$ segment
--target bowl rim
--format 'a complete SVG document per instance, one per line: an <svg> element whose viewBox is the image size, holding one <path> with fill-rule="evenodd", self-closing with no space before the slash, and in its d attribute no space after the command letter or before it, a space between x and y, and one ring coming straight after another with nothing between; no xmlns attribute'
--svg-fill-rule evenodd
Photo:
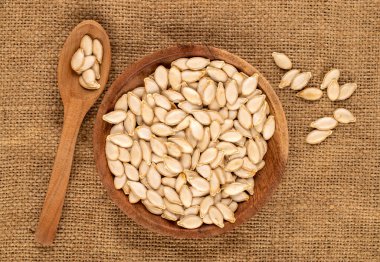
<svg viewBox="0 0 380 262"><path fill-rule="evenodd" d="M284 173L288 155L289 144L287 123L284 110L279 99L271 85L256 68L240 57L222 49L208 45L177 45L171 47L159 50L143 57L128 66L117 78L107 90L98 109L95 121L93 136L93 143L94 155L99 177L109 196L114 203L130 218L140 225L154 232L176 238L202 238L214 236L230 231L246 221L257 213L268 201L270 197L278 186ZM235 223L225 222L225 227L221 228L211 225L203 225L199 228L190 230L181 228L174 224L156 215L149 213L141 203L133 204L129 203L128 198L122 190L118 190L107 180L107 176L113 177L107 166L104 147L105 141L101 141L105 134L105 128L112 126L102 120L102 116L109 111L106 104L112 101L112 109L117 99L123 94L134 88L124 89L128 82L135 77L145 68L157 64L163 59L174 61L176 59L180 57L191 57L194 56L206 56L212 60L216 60L221 59L233 65L240 71L250 75L257 73L260 75L258 84L260 88L267 96L271 110L275 116L276 126L275 134L280 136L278 144L268 143L268 151L276 145L279 161L276 165L277 172L271 175L269 186L264 186L265 194L258 194L258 201L252 201L253 197L251 196L249 201L239 204L239 208L243 207ZM254 179L260 178L260 172Z"/></svg>

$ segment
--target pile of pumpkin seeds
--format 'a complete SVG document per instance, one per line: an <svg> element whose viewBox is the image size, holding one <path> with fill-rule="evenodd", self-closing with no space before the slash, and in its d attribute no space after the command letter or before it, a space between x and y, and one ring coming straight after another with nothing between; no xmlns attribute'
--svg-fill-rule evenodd
<svg viewBox="0 0 380 262"><path fill-rule="evenodd" d="M175 222L180 226L189 229L197 228L203 224L213 224L219 227L224 227L224 221L235 223L235 214L239 202L247 201L254 192L254 175L266 165L263 158L267 150L267 141L273 136L275 129L275 120L270 110L266 97L258 87L258 74L249 76L239 71L232 65L219 60L212 61L202 57L176 59L169 69L161 65L156 68L153 74L144 79L144 86L138 87L120 97L115 104L114 110L103 116L104 120L114 125L107 138L105 150L109 168L114 176L114 185L116 189L122 189L132 203L141 202L149 212Z"/></svg>
<svg viewBox="0 0 380 262"><path fill-rule="evenodd" d="M312 76L312 72L301 72L297 69L292 69L292 63L288 56L282 53L273 52L272 55L277 66L285 70L290 70L284 74L280 82L279 87L281 89L290 86L291 89L299 91L296 96L311 101L319 100L323 95L323 90L327 88L327 95L330 101L340 101L348 99L354 93L357 88L357 83L346 83L340 86L338 82L340 75L340 70L335 68L327 72L319 88L315 87L306 87L308 84ZM310 127L316 128L308 134L305 141L310 144L319 144L332 134L332 130L340 123L348 123L355 122L356 119L351 112L344 108L339 108L334 111L333 117L323 117L316 120L310 124Z"/></svg>
<svg viewBox="0 0 380 262"><path fill-rule="evenodd" d="M102 63L103 53L103 48L101 42L97 39L93 39L88 35L86 35L81 38L80 46L77 50L72 57L71 62L71 67L79 76L79 84L84 88L90 90L95 90L100 88L100 84L96 81L100 79L100 64Z"/></svg>

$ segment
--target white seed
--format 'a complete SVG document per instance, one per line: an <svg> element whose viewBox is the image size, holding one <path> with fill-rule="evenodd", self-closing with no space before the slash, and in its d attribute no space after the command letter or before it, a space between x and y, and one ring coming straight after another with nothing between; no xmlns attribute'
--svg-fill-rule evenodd
<svg viewBox="0 0 380 262"><path fill-rule="evenodd" d="M180 205L172 203L165 198L164 199L164 203L167 210L175 214L180 215L184 215L184 208Z"/></svg>
<svg viewBox="0 0 380 262"><path fill-rule="evenodd" d="M187 115L183 110L177 109L176 109L169 111L166 115L165 120L165 124L170 125L170 126L179 124L180 122L184 120Z"/></svg>
<svg viewBox="0 0 380 262"><path fill-rule="evenodd" d="M139 175L139 178L142 179L146 178L148 172L150 167L145 161L142 161L140 164L138 171Z"/></svg>
<svg viewBox="0 0 380 262"><path fill-rule="evenodd" d="M98 62L96 60L94 64L92 67L92 69L95 73L96 78L97 80L100 79L100 67Z"/></svg>
<svg viewBox="0 0 380 262"><path fill-rule="evenodd" d="M166 209L165 209L162 214L161 217L168 220L173 221L177 221L179 217L178 215L171 212Z"/></svg>
<svg viewBox="0 0 380 262"><path fill-rule="evenodd" d="M176 180L175 187L176 192L179 193L183 185L186 185L187 181L186 176L184 173L180 173L182 174L179 174Z"/></svg>
<svg viewBox="0 0 380 262"><path fill-rule="evenodd" d="M208 213L212 222L219 227L222 228L224 227L223 219L223 215L222 214L216 207L212 206L211 206Z"/></svg>
<svg viewBox="0 0 380 262"><path fill-rule="evenodd" d="M163 90L162 93L162 95L166 96L168 99L174 103L178 103L184 101L185 99L182 94L176 91L172 90Z"/></svg>
<svg viewBox="0 0 380 262"><path fill-rule="evenodd" d="M237 72L238 72L236 68L233 65L226 63L225 64L222 68L222 69L228 76L228 77L232 78L233 75Z"/></svg>
<svg viewBox="0 0 380 262"><path fill-rule="evenodd" d="M244 191L248 188L248 185L244 183L235 182L226 185L223 190L225 194L227 194L231 196L236 195L243 192Z"/></svg>
<svg viewBox="0 0 380 262"><path fill-rule="evenodd" d="M200 204L200 208L199 213L200 213L200 217L203 218L207 215L208 212L210 207L214 204L214 200L213 197L209 196L206 196L202 201Z"/></svg>
<svg viewBox="0 0 380 262"><path fill-rule="evenodd" d="M237 131L241 133L244 137L251 138L252 138L252 135L250 131L242 126L238 120L234 120L233 123L234 126ZM252 119L251 116L250 119Z"/></svg>
<svg viewBox="0 0 380 262"><path fill-rule="evenodd" d="M265 95L258 95L260 96L255 96L248 100L246 106L250 113L253 114L257 112L260 109L264 102L266 97Z"/></svg>
<svg viewBox="0 0 380 262"><path fill-rule="evenodd" d="M310 144L318 144L325 140L326 138L332 134L332 131L330 130L323 131L319 130L313 130L308 134L306 138L306 142Z"/></svg>
<svg viewBox="0 0 380 262"><path fill-rule="evenodd" d="M225 64L225 62L221 60L214 60L210 62L210 66L221 69Z"/></svg>
<svg viewBox="0 0 380 262"><path fill-rule="evenodd" d="M98 39L94 39L93 41L92 48L93 48L92 53L95 55L96 59L100 65L102 63L103 53L103 47L101 43Z"/></svg>
<svg viewBox="0 0 380 262"><path fill-rule="evenodd" d="M168 78L168 80L170 85L173 89L174 90L178 91L180 87L182 80L181 76L181 72L177 67L173 66L169 69Z"/></svg>
<svg viewBox="0 0 380 262"><path fill-rule="evenodd" d="M176 181L176 178L164 177L161 181L162 185L166 186L170 188L174 189ZM164 191L165 193L165 189L164 187ZM173 202L175 201L170 201Z"/></svg>
<svg viewBox="0 0 380 262"><path fill-rule="evenodd" d="M179 173L183 171L183 167L181 163L176 159L169 156L165 156L163 157L163 161L164 163L166 168L170 171L174 173Z"/></svg>
<svg viewBox="0 0 380 262"><path fill-rule="evenodd" d="M130 189L127 183L126 182L122 188L123 191L125 195L131 194L130 193Z"/></svg>
<svg viewBox="0 0 380 262"><path fill-rule="evenodd" d="M357 84L355 83L347 83L343 85L340 88L338 100L344 100L349 98L354 93L357 88Z"/></svg>
<svg viewBox="0 0 380 262"><path fill-rule="evenodd" d="M135 131L137 135L140 139L144 139L144 140L148 141L150 140L152 136L152 132L150 128L147 126L140 126L136 128Z"/></svg>
<svg viewBox="0 0 380 262"><path fill-rule="evenodd" d="M225 91L226 95L226 99L229 104L232 105L235 103L238 98L238 88L237 84L235 80L232 80L226 84Z"/></svg>
<svg viewBox="0 0 380 262"><path fill-rule="evenodd" d="M148 105L146 101L142 101L141 106L141 115L143 120L147 125L151 125L153 123L154 113L153 109Z"/></svg>
<svg viewBox="0 0 380 262"><path fill-rule="evenodd" d="M79 48L73 55L71 61L71 67L74 71L78 71L82 66L84 64L85 56L84 50L81 48Z"/></svg>
<svg viewBox="0 0 380 262"><path fill-rule="evenodd" d="M339 108L335 110L333 114L335 119L339 122L342 123L347 123L356 122L356 119L352 113L346 109L342 108Z"/></svg>
<svg viewBox="0 0 380 262"><path fill-rule="evenodd" d="M214 100L215 102L216 90L217 88L214 81L209 81L202 94L203 102L204 105L210 105Z"/></svg>
<svg viewBox="0 0 380 262"><path fill-rule="evenodd" d="M226 166L225 165L225 170L228 171L233 172L241 168L243 164L243 159L239 158L235 158L237 159L234 159L228 162Z"/></svg>
<svg viewBox="0 0 380 262"><path fill-rule="evenodd" d="M128 181L127 183L131 190L134 195L141 199L146 199L147 195L147 190L145 186L142 183L133 181Z"/></svg>
<svg viewBox="0 0 380 262"><path fill-rule="evenodd" d="M262 123L263 125L266 118L266 108L264 103L261 108L257 112L253 114L253 124L255 127L257 129L256 127ZM261 132L261 130L257 130L259 132Z"/></svg>
<svg viewBox="0 0 380 262"><path fill-rule="evenodd" d="M83 63L79 69L75 71L79 74L87 70L92 68L95 63L96 59L96 57L91 55L89 56L85 56L84 59ZM95 80L96 76L94 71L94 80L92 81L88 80L88 82L84 77L85 82L90 83L91 83Z"/></svg>
<svg viewBox="0 0 380 262"><path fill-rule="evenodd" d="M161 123L156 123L152 125L151 128L152 133L158 136L166 137L174 134L175 133L173 129L165 124Z"/></svg>
<svg viewBox="0 0 380 262"><path fill-rule="evenodd" d="M164 194L165 198L169 200L171 202L180 205L182 205L182 203L178 194L172 187L166 186L164 188ZM173 179L175 184L175 178L163 178L166 179Z"/></svg>
<svg viewBox="0 0 380 262"><path fill-rule="evenodd" d="M327 94L328 98L332 101L336 101L338 99L340 91L340 88L337 80L335 79L333 79L330 83L327 88Z"/></svg>
<svg viewBox="0 0 380 262"><path fill-rule="evenodd" d="M161 65L157 67L154 73L154 79L158 86L163 90L167 89L169 81L168 76L168 70L163 66Z"/></svg>
<svg viewBox="0 0 380 262"><path fill-rule="evenodd" d="M257 164L262 159L262 155L261 157L259 149L258 147L254 140L250 139L249 138L247 145L247 154L250 160L255 164Z"/></svg>
<svg viewBox="0 0 380 262"><path fill-rule="evenodd" d="M155 117L161 122L165 122L165 119L167 112L168 111L160 107L155 107L154 110Z"/></svg>
<svg viewBox="0 0 380 262"><path fill-rule="evenodd" d="M146 178L148 183L153 189L157 189L160 187L161 183L161 176L159 172L157 170L155 166L156 165L150 165L149 169L146 175Z"/></svg>
<svg viewBox="0 0 380 262"><path fill-rule="evenodd" d="M216 173L214 172L216 171L212 171L211 173L210 180L210 196L214 196L221 191L220 186L220 182Z"/></svg>
<svg viewBox="0 0 380 262"><path fill-rule="evenodd" d="M80 44L80 48L82 48L84 52L85 55L88 56L92 54L92 42L93 42L91 37L87 35L84 35L81 40Z"/></svg>
<svg viewBox="0 0 380 262"><path fill-rule="evenodd" d="M173 142L179 146L183 154L184 153L189 153L189 154L193 153L193 148L189 142L183 138L179 137L170 137L168 140L172 142Z"/></svg>
<svg viewBox="0 0 380 262"><path fill-rule="evenodd" d="M128 148L132 146L133 141L131 137L126 134L112 134L107 136L107 140L108 140L117 145L124 148Z"/></svg>
<svg viewBox="0 0 380 262"><path fill-rule="evenodd" d="M178 103L178 108L182 109L184 111L189 114L191 114L194 110L198 110L202 108L201 107L197 105L195 105L189 102L189 101L186 101Z"/></svg>
<svg viewBox="0 0 380 262"><path fill-rule="evenodd" d="M222 117L217 111L211 110L207 110L208 115L209 114L211 121L217 121L221 124L224 123L224 119Z"/></svg>
<svg viewBox="0 0 380 262"><path fill-rule="evenodd" d="M206 73L210 76L210 78L217 82L226 82L228 79L228 75L221 69L210 66L209 65L206 69Z"/></svg>
<svg viewBox="0 0 380 262"><path fill-rule="evenodd" d="M252 126L252 118L251 114L248 110L244 105L242 105L239 110L238 113L238 120L241 126L245 128L246 129L250 129Z"/></svg>
<svg viewBox="0 0 380 262"><path fill-rule="evenodd" d="M211 121L210 115L206 111L202 110L194 110L193 109L192 114L197 121L203 125L210 125Z"/></svg>
<svg viewBox="0 0 380 262"><path fill-rule="evenodd" d="M196 82L200 80L204 75L204 72L202 71L198 71L184 70L186 71L182 71L181 75L182 81L184 81L188 83Z"/></svg>
<svg viewBox="0 0 380 262"><path fill-rule="evenodd" d="M224 107L225 106L227 101L226 98L225 90L224 86L222 82L219 82L217 87L215 97L217 102L220 107Z"/></svg>
<svg viewBox="0 0 380 262"><path fill-rule="evenodd" d="M191 206L192 200L192 193L190 189L187 185L183 185L180 190L179 193L179 197L184 207L187 208Z"/></svg>
<svg viewBox="0 0 380 262"><path fill-rule="evenodd" d="M176 60L171 63L172 66L176 66L178 68L183 71L184 70L188 69L187 65L187 61L190 59L187 58L180 58Z"/></svg>
<svg viewBox="0 0 380 262"><path fill-rule="evenodd" d="M218 151L216 148L207 148L201 155L198 164L201 165L208 164L212 162L217 157Z"/></svg>
<svg viewBox="0 0 380 262"><path fill-rule="evenodd" d="M229 142L219 142L216 146L217 149L224 152L225 156L231 155L237 153L237 149L235 145Z"/></svg>
<svg viewBox="0 0 380 262"><path fill-rule="evenodd" d="M296 69L291 69L293 70L290 70L286 73L283 76L280 82L279 87L281 89L290 86L292 82L296 75L297 75L301 72L300 71Z"/></svg>
<svg viewBox="0 0 380 262"><path fill-rule="evenodd" d="M269 140L273 135L275 131L275 122L274 115L273 117L272 115L268 117L264 124L262 132L263 136L263 137L265 140Z"/></svg>
<svg viewBox="0 0 380 262"><path fill-rule="evenodd" d="M130 136L133 136L135 131L136 123L136 117L131 111L127 111L127 115L125 120L124 121L124 127L127 132Z"/></svg>
<svg viewBox="0 0 380 262"><path fill-rule="evenodd" d="M139 167L140 164L142 160L142 151L139 143L137 142L139 141L134 141L130 152L131 158L131 164L135 166L136 168Z"/></svg>
<svg viewBox="0 0 380 262"><path fill-rule="evenodd" d="M121 110L114 110L116 111L112 111L104 115L103 115L102 119L107 122L113 124L117 124L123 121L124 121L127 116L127 113L125 111Z"/></svg>
<svg viewBox="0 0 380 262"><path fill-rule="evenodd" d="M189 87L186 87L182 88L182 93L186 100L193 104L198 105L202 105L202 101L201 97L198 92L193 89Z"/></svg>
<svg viewBox="0 0 380 262"><path fill-rule="evenodd" d="M128 196L128 198L129 202L133 204L139 202L141 199L136 195L132 192L130 192Z"/></svg>
<svg viewBox="0 0 380 262"><path fill-rule="evenodd" d="M256 89L257 88L258 80L259 75L257 74L252 75L252 76L245 79L242 84L242 90L241 92L243 96L248 96L252 94Z"/></svg>
<svg viewBox="0 0 380 262"><path fill-rule="evenodd" d="M310 127L315 128L319 130L330 130L336 127L338 124L337 120L331 117L323 117L316 120L310 124Z"/></svg>
<svg viewBox="0 0 380 262"><path fill-rule="evenodd" d="M124 175L124 168L122 162L117 160L107 160L107 163L110 170L112 174L116 176L120 176Z"/></svg>
<svg viewBox="0 0 380 262"><path fill-rule="evenodd" d="M203 224L203 220L199 217L195 215L186 215L177 222L177 226L178 225L185 228L189 229L193 229L198 228Z"/></svg>
<svg viewBox="0 0 380 262"><path fill-rule="evenodd" d="M114 109L117 110L121 110L126 111L128 110L127 95L128 94L125 94L123 95L119 98L115 104L115 105Z"/></svg>
<svg viewBox="0 0 380 262"><path fill-rule="evenodd" d="M236 220L234 216L234 212L226 205L222 203L218 202L220 203L216 203L215 205L219 210L222 214L224 219L229 222L234 223Z"/></svg>
<svg viewBox="0 0 380 262"><path fill-rule="evenodd" d="M213 223L209 215L208 214L204 216L206 217L203 218L203 223L206 224L211 224L209 225L213 224Z"/></svg>
<svg viewBox="0 0 380 262"><path fill-rule="evenodd" d="M165 209L165 205L163 199L160 194L153 190L147 190L146 196L148 201L152 203L155 207L157 207L161 209Z"/></svg>
<svg viewBox="0 0 380 262"><path fill-rule="evenodd" d="M192 206L186 209L185 210L184 214L185 216L190 215L197 215L199 213L199 209L200 209L199 205L192 205Z"/></svg>
<svg viewBox="0 0 380 262"><path fill-rule="evenodd" d="M181 163L184 169L191 169L191 165L192 157L190 154L182 154L180 160Z"/></svg>
<svg viewBox="0 0 380 262"><path fill-rule="evenodd" d="M333 79L336 79L338 81L340 74L340 70L338 69L331 69L330 71L326 73L322 82L321 87L322 90L327 88L330 83Z"/></svg>
<svg viewBox="0 0 380 262"><path fill-rule="evenodd" d="M282 69L288 70L292 68L292 63L290 59L283 53L273 52L272 55L277 66L281 68Z"/></svg>
<svg viewBox="0 0 380 262"><path fill-rule="evenodd" d="M232 110L237 110L249 100L246 98L240 97L236 99L235 103L231 105L232 104L227 104L227 109Z"/></svg>
<svg viewBox="0 0 380 262"><path fill-rule="evenodd" d="M143 205L144 205L149 212L156 215L161 215L163 213L162 209L159 208L154 206L151 202L146 199L144 200L142 200Z"/></svg>
<svg viewBox="0 0 380 262"><path fill-rule="evenodd" d="M230 130L222 134L219 138L219 139L227 142L231 142L234 143L239 141L242 137L242 136L238 131L234 130Z"/></svg>
<svg viewBox="0 0 380 262"><path fill-rule="evenodd" d="M170 110L171 108L171 104L168 98L160 94L156 93L152 95L154 96L153 97L156 105L166 110Z"/></svg>
<svg viewBox="0 0 380 262"><path fill-rule="evenodd" d="M145 89L147 94L150 94L157 93L161 90L160 89L158 85L155 81L155 80L149 77L146 77L144 80Z"/></svg>
<svg viewBox="0 0 380 262"><path fill-rule="evenodd" d="M293 80L291 84L290 88L294 90L302 90L308 83L312 76L311 72L304 72L297 75L296 76Z"/></svg>
<svg viewBox="0 0 380 262"><path fill-rule="evenodd" d="M230 206L228 206L231 211L234 212L236 211L238 207L238 203L233 201L228 205Z"/></svg>
<svg viewBox="0 0 380 262"><path fill-rule="evenodd" d="M197 149L195 149L191 158L191 165L190 169L193 170L197 167L199 161L200 155L200 151L198 147Z"/></svg>
<svg viewBox="0 0 380 262"><path fill-rule="evenodd" d="M141 99L145 93L145 87L141 86L142 87L137 87L132 90L131 92L135 94L137 97Z"/></svg>
<svg viewBox="0 0 380 262"><path fill-rule="evenodd" d="M232 119L226 119L222 125L221 126L221 134L222 134L231 129L234 125L234 120Z"/></svg>
<svg viewBox="0 0 380 262"><path fill-rule="evenodd" d="M202 139L204 135L204 129L202 125L196 120L194 119L190 119L190 122L189 127L191 131L192 136L197 140L199 141L202 140Z"/></svg>
<svg viewBox="0 0 380 262"><path fill-rule="evenodd" d="M130 109L134 114L138 116L141 115L141 101L139 97L133 93L132 92L128 92L127 97L128 105Z"/></svg>
<svg viewBox="0 0 380 262"><path fill-rule="evenodd" d="M236 195L231 196L231 199L236 202L244 202L249 200L249 195L247 193L243 192L241 193L240 193Z"/></svg>
<svg viewBox="0 0 380 262"><path fill-rule="evenodd" d="M210 130L211 140L213 141L217 141L217 138L218 140L220 133L221 135L221 126L219 122L215 121L213 121L210 126Z"/></svg>
<svg viewBox="0 0 380 262"><path fill-rule="evenodd" d="M173 172L167 168L165 164L163 162L163 158L162 161L156 164L156 168L158 172L162 175L166 177L174 177L178 175L178 173Z"/></svg>
<svg viewBox="0 0 380 262"><path fill-rule="evenodd" d="M117 160L119 156L119 150L118 146L113 143L110 141L106 141L105 150L106 155L107 159L112 160Z"/></svg>
<svg viewBox="0 0 380 262"><path fill-rule="evenodd" d="M134 181L139 181L139 172L135 166L128 163L125 163L124 166L124 171L128 179Z"/></svg>
<svg viewBox="0 0 380 262"><path fill-rule="evenodd" d="M322 90L318 88L314 88L310 87L311 88L306 88L301 91L297 93L297 96L302 98L306 100L313 101L318 100L323 96L323 92Z"/></svg>
<svg viewBox="0 0 380 262"><path fill-rule="evenodd" d="M202 57L193 57L189 59L188 59L186 63L186 65L189 69L194 70L200 70L204 68L208 65L210 64L210 60Z"/></svg>
<svg viewBox="0 0 380 262"><path fill-rule="evenodd" d="M196 171L203 177L208 180L210 179L211 173L211 167L208 165L199 165L196 167Z"/></svg>
<svg viewBox="0 0 380 262"><path fill-rule="evenodd" d="M224 120L228 119L228 108L224 107L218 111L219 114L223 119Z"/></svg>

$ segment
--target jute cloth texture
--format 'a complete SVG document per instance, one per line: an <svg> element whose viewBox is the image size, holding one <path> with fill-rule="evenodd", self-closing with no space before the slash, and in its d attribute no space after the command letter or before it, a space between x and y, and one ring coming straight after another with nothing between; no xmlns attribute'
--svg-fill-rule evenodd
<svg viewBox="0 0 380 262"><path fill-rule="evenodd" d="M127 1L123 0L95 1L0 1L0 212L0 261L345 261L379 261L380 231L379 186L380 164L380 87L379 83L380 31L380 4L379 0L359 1L159 1ZM112 48L112 65L107 88L127 66L151 52L180 43L205 43L225 49L243 58L259 69L273 85L284 106L289 126L290 144L289 160L284 178L268 204L254 217L231 233L209 239L195 240L177 240L149 232L125 216L108 197L98 177L93 156L92 133L99 100L86 116L79 133L70 180L57 236L53 247L42 247L34 242L34 233L47 188L63 122L63 107L58 90L56 73L59 52L72 28L85 19L93 19L102 24L109 34ZM277 86L284 71L276 67L271 56L272 51L284 52L290 56L295 68L314 73L310 86L319 86L325 72L334 67L341 69L340 83L356 82L359 88L349 100L331 103L325 94L321 100L314 102L303 101L290 89L279 90ZM305 138L310 129L308 125L317 118L330 115L337 107L346 107L358 118L356 123L339 125L331 136L320 145L312 146L305 143Z"/></svg>

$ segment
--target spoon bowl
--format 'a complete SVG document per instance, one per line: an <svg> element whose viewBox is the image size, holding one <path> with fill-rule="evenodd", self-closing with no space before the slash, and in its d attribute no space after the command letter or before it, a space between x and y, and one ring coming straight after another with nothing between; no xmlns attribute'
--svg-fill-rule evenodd
<svg viewBox="0 0 380 262"><path fill-rule="evenodd" d="M61 51L58 66L58 85L64 108L64 122L60 141L55 159L49 184L44 203L36 230L35 237L36 241L43 245L48 245L52 244L54 239L62 211L66 191L69 180L74 151L77 137L81 124L85 115L103 91L108 79L111 61L111 51L109 39L107 34L100 24L92 20L86 20L76 26L69 35ZM98 39L103 44L103 60L100 66L100 88L96 90L87 90L80 86L79 81L79 76L71 68L71 59L73 55L79 47L81 39L86 34L94 39Z"/></svg>
<svg viewBox="0 0 380 262"><path fill-rule="evenodd" d="M279 99L270 84L260 72L247 62L239 57L228 52L214 47L202 45L186 45L173 47L156 52L143 58L130 66L119 76L106 93L100 106L97 114L94 131L94 149L95 159L100 178L110 197L123 212L137 223L152 231L177 238L201 238L215 236L229 231L251 218L268 201L269 197L278 185L284 172L288 154L288 132L286 118ZM140 203L131 204L122 190L116 190L113 181L113 177L107 165L105 150L106 138L112 126L101 119L103 115L113 110L116 102L123 94L139 86L145 85L143 79L153 73L157 66L162 65L169 67L172 61L182 57L193 57L200 56L215 60L223 60L233 65L239 70L249 75L259 73L258 85L266 95L271 111L275 118L276 126L274 135L268 142L268 150L264 159L266 163L265 167L256 174L255 179L254 195L246 202L240 203L235 215L236 223L225 222L224 228L220 228L214 225L203 225L199 228L190 230L181 228L175 223L152 214Z"/></svg>

